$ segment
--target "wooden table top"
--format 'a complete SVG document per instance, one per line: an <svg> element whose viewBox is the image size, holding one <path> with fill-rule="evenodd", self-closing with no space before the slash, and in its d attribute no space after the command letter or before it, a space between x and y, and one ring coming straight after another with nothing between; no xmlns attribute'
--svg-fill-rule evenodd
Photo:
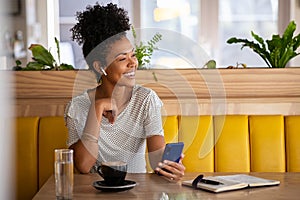
<svg viewBox="0 0 300 200"><path fill-rule="evenodd" d="M279 186L252 188L220 193L217 194L201 190L195 190L189 187L183 186L179 183L171 183L156 174L127 174L126 180L131 180L137 183L135 187L129 190L118 192L104 192L96 189L92 186L93 182L103 179L97 174L89 174L83 175L79 174L75 174L74 179L74 186L73 199L108 199L112 200L116 199L120 200L133 199L206 199L270 199L274 200L277 199L300 199L300 173L248 173L251 175L264 178L278 180L281 182ZM32 200L40 200L55 199L55 185L54 176L51 176L41 189ZM186 173L184 180L194 179L199 173ZM203 173L208 176L214 175L221 175L234 174L232 173Z"/></svg>

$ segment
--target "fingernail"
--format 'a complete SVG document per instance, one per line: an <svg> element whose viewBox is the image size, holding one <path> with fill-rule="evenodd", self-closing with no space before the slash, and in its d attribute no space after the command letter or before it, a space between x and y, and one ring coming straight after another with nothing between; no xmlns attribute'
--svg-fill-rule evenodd
<svg viewBox="0 0 300 200"><path fill-rule="evenodd" d="M164 166L163 165L163 163L159 162L158 165L160 167Z"/></svg>

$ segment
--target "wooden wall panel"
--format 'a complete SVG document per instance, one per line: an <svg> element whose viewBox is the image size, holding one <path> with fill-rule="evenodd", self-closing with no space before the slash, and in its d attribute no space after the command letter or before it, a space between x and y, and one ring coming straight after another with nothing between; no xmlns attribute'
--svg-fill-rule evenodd
<svg viewBox="0 0 300 200"><path fill-rule="evenodd" d="M185 115L230 114L269 114L300 115L300 68L268 69L270 68L250 68L248 69L219 69L215 70L203 69L169 70L138 70L136 78L137 83L153 89L163 101L164 105L163 114L168 115L178 114ZM63 114L65 104L74 96L86 89L96 86L96 82L93 74L89 71L82 70L78 71L7 71L14 77L11 86L15 91L16 116L58 116Z"/></svg>

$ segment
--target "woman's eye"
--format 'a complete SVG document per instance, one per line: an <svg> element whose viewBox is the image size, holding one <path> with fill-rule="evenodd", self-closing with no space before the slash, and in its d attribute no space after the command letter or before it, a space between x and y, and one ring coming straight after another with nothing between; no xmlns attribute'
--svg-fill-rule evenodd
<svg viewBox="0 0 300 200"><path fill-rule="evenodd" d="M133 55L132 53L132 57L136 57L136 56L135 52Z"/></svg>
<svg viewBox="0 0 300 200"><path fill-rule="evenodd" d="M116 60L121 61L123 61L127 58L125 57L120 57Z"/></svg>

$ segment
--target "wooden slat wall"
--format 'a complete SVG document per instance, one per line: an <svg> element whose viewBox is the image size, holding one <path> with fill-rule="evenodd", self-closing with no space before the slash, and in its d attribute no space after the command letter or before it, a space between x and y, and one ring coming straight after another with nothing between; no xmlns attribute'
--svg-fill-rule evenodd
<svg viewBox="0 0 300 200"><path fill-rule="evenodd" d="M247 69L226 69L210 70L206 69L166 70L137 70L137 83L153 89L157 93L164 103L163 115L198 115L221 114L269 114L300 115L300 68L269 69L255 68ZM10 72L14 78L11 86L15 91L16 116L58 116L63 115L65 105L73 96L78 94L85 89L96 86L94 75L88 71L17 71Z"/></svg>

